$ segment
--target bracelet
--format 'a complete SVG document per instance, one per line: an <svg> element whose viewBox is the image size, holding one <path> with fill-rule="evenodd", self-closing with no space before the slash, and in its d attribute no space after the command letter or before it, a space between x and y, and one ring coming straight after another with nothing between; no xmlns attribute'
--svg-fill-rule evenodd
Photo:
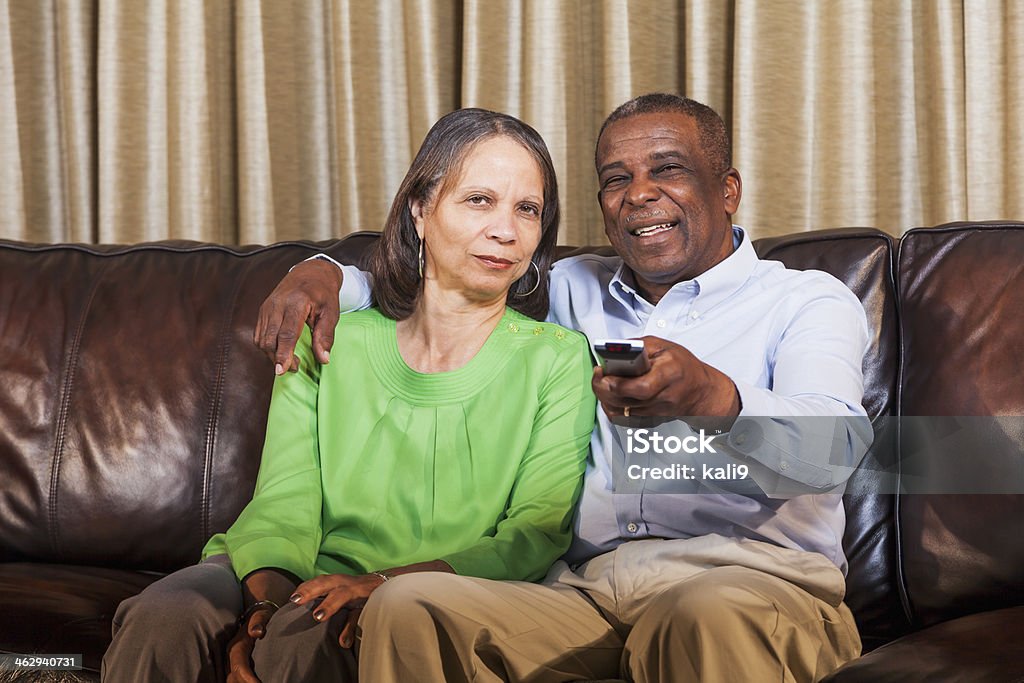
<svg viewBox="0 0 1024 683"><path fill-rule="evenodd" d="M390 580L391 577L384 573L380 571L372 571L368 573L378 577L382 580L382 583L385 583Z"/></svg>
<svg viewBox="0 0 1024 683"><path fill-rule="evenodd" d="M260 600L255 602L246 609L239 618L238 621L239 626L245 625L250 617L257 611L272 608L274 612L278 611L280 607L278 604L270 600Z"/></svg>

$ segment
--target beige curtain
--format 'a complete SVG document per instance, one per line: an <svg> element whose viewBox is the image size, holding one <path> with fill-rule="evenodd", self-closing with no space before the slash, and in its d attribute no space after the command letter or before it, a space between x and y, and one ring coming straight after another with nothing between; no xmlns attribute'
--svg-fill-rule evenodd
<svg viewBox="0 0 1024 683"><path fill-rule="evenodd" d="M328 238L361 229L377 229L417 146L434 119L458 106L482 106L514 113L539 128L552 150L562 187L562 243L604 242L593 171L593 149L598 126L614 107L634 95L656 90L680 92L710 104L723 114L734 135L734 162L744 178L744 198L737 219L758 236L833 226L872 225L893 232L954 220L1024 219L1024 91L1024 0L672 0L0 0L0 238L36 241L131 242L160 239L191 239L235 243Z"/></svg>

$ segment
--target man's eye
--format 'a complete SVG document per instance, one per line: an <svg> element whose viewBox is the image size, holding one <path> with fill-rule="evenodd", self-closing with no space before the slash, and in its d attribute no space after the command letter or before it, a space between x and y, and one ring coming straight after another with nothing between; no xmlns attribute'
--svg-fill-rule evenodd
<svg viewBox="0 0 1024 683"><path fill-rule="evenodd" d="M677 164L667 164L657 168L655 172L658 174L674 173L682 170L681 166Z"/></svg>
<svg viewBox="0 0 1024 683"><path fill-rule="evenodd" d="M626 181L625 177L621 176L614 176L609 178L607 178L603 183L601 188L606 189L617 187L622 185Z"/></svg>

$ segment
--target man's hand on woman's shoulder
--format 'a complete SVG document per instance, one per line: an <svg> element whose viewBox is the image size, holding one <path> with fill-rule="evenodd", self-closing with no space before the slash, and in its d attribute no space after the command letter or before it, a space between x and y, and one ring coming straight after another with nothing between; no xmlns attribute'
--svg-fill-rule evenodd
<svg viewBox="0 0 1024 683"><path fill-rule="evenodd" d="M299 360L294 351L304 323L312 329L312 346L315 357L322 363L327 363L334 339L334 331L340 315L338 294L342 281L342 271L328 260L313 259L298 263L281 281L261 305L253 337L254 343L275 363L275 374L298 371Z"/></svg>

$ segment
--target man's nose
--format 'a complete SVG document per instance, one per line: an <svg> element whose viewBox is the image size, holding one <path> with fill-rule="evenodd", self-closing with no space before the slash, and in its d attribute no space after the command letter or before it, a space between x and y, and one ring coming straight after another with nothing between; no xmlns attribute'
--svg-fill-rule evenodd
<svg viewBox="0 0 1024 683"><path fill-rule="evenodd" d="M634 205L641 205L659 198L661 193L659 187L651 179L644 177L637 177L630 182L625 195L626 201Z"/></svg>

